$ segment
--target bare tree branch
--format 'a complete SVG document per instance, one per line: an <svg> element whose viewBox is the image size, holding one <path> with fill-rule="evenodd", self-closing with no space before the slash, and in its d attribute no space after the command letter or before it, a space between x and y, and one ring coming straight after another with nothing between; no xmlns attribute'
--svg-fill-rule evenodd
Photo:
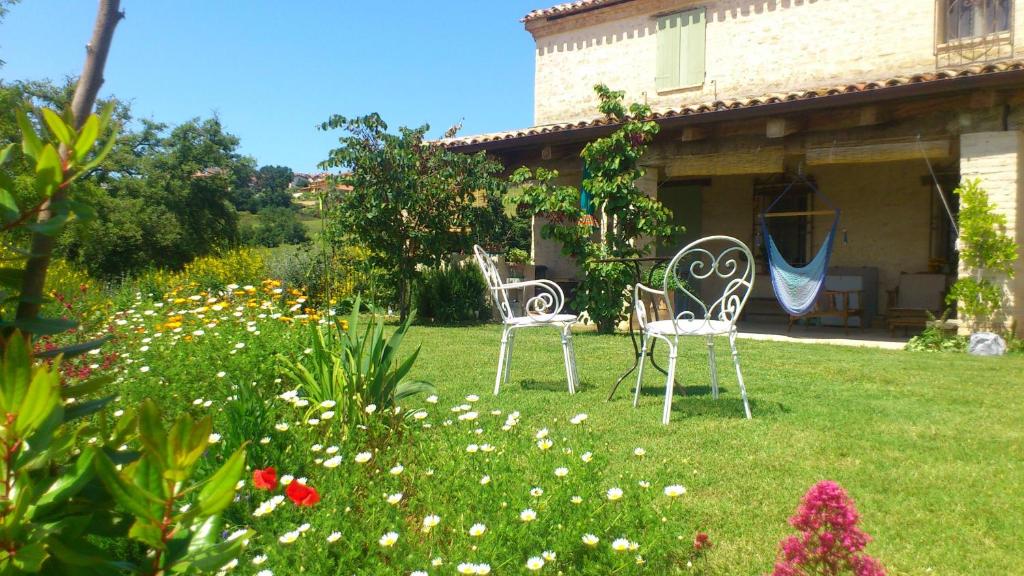
<svg viewBox="0 0 1024 576"><path fill-rule="evenodd" d="M96 19L91 39L86 48L86 59L74 95L72 106L75 127L79 130L92 111L99 91L103 83L103 74L116 24L125 16L120 10L120 0L100 0ZM37 318L40 309L47 272L56 237L37 232L32 235L31 255L27 261L22 283L21 296L16 317L20 322ZM67 190L62 188L53 193L50 199L43 203L36 222L43 223L52 217L51 205L66 198ZM63 144L60 151L62 159L66 162L68 150Z"/></svg>

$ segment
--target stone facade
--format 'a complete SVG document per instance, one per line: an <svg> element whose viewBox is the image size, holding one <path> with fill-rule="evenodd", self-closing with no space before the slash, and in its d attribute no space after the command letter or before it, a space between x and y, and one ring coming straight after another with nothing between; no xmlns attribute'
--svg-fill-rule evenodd
<svg viewBox="0 0 1024 576"><path fill-rule="evenodd" d="M1017 321L1019 334L1024 328L1024 274L1024 244L1018 234L1024 220L1024 194L1022 190L1021 168L1024 161L1024 135L1019 131L1002 131L965 134L961 137L961 174L964 179L978 178L998 212L1006 216L1007 220L1006 232L1018 241L1018 256L1013 280L999 278L1004 284L1008 316Z"/></svg>
<svg viewBox="0 0 1024 576"><path fill-rule="evenodd" d="M535 126L596 117L597 99L591 87L599 82L627 92L627 101L645 101L656 109L724 100L763 96L767 94L878 80L936 69L936 0L672 0L636 0L554 20L536 20L526 23L536 42L535 99ZM655 86L657 44L655 15L699 7L706 8L706 72L704 85L659 93ZM1016 10L1016 32L1024 31L1024 10Z"/></svg>

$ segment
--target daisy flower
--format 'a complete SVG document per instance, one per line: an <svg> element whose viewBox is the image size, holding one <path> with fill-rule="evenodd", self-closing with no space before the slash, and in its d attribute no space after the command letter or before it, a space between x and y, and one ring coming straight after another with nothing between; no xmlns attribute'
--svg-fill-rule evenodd
<svg viewBox="0 0 1024 576"><path fill-rule="evenodd" d="M686 493L686 488L680 485L672 485L664 487L664 494L670 498L674 498L682 495Z"/></svg>
<svg viewBox="0 0 1024 576"><path fill-rule="evenodd" d="M526 568L531 571L538 571L543 568L545 562L542 558L538 557L532 557L527 560L526 564Z"/></svg>
<svg viewBox="0 0 1024 576"><path fill-rule="evenodd" d="M606 496L609 501L616 501L622 498L623 494L622 489L615 487L607 489Z"/></svg>
<svg viewBox="0 0 1024 576"><path fill-rule="evenodd" d="M391 531L393 532L388 532L381 536L379 540L379 544L383 547L392 547L397 541L399 537L398 533Z"/></svg>

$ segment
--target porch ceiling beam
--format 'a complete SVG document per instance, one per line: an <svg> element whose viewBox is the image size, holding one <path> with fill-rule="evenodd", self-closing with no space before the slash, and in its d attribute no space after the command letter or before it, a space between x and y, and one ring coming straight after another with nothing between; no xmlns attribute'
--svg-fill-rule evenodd
<svg viewBox="0 0 1024 576"><path fill-rule="evenodd" d="M948 139L933 139L919 142L914 141L834 146L813 147L806 150L806 162L808 166L839 164L871 163L910 160L923 160L922 150L930 160L942 160L950 158L952 154L952 142Z"/></svg>
<svg viewBox="0 0 1024 576"><path fill-rule="evenodd" d="M669 160L665 166L665 177L670 178L683 178L687 177L782 173L784 169L785 152L783 146L772 146L757 150L724 152L683 156Z"/></svg>
<svg viewBox="0 0 1024 576"><path fill-rule="evenodd" d="M766 122L766 137L772 139L785 137L795 133L802 129L802 122L796 119L790 118L768 118Z"/></svg>
<svg viewBox="0 0 1024 576"><path fill-rule="evenodd" d="M684 142L691 142L705 139L709 137L711 133L711 128L707 126L687 126L683 128L680 140Z"/></svg>

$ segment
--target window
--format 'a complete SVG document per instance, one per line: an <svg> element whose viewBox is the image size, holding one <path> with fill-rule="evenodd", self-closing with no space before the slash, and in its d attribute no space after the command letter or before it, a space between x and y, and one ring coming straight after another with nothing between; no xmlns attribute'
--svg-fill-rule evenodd
<svg viewBox="0 0 1024 576"><path fill-rule="evenodd" d="M656 88L659 92L688 87L699 86L704 83L705 69L705 8L700 8L657 17L657 51Z"/></svg>
<svg viewBox="0 0 1024 576"><path fill-rule="evenodd" d="M942 5L944 9L942 40L947 43L979 38L1010 31L1011 13L1012 0L943 0Z"/></svg>
<svg viewBox="0 0 1024 576"><path fill-rule="evenodd" d="M936 0L936 54L938 68L994 61L1013 57L1014 48L1013 19L1013 0Z"/></svg>

